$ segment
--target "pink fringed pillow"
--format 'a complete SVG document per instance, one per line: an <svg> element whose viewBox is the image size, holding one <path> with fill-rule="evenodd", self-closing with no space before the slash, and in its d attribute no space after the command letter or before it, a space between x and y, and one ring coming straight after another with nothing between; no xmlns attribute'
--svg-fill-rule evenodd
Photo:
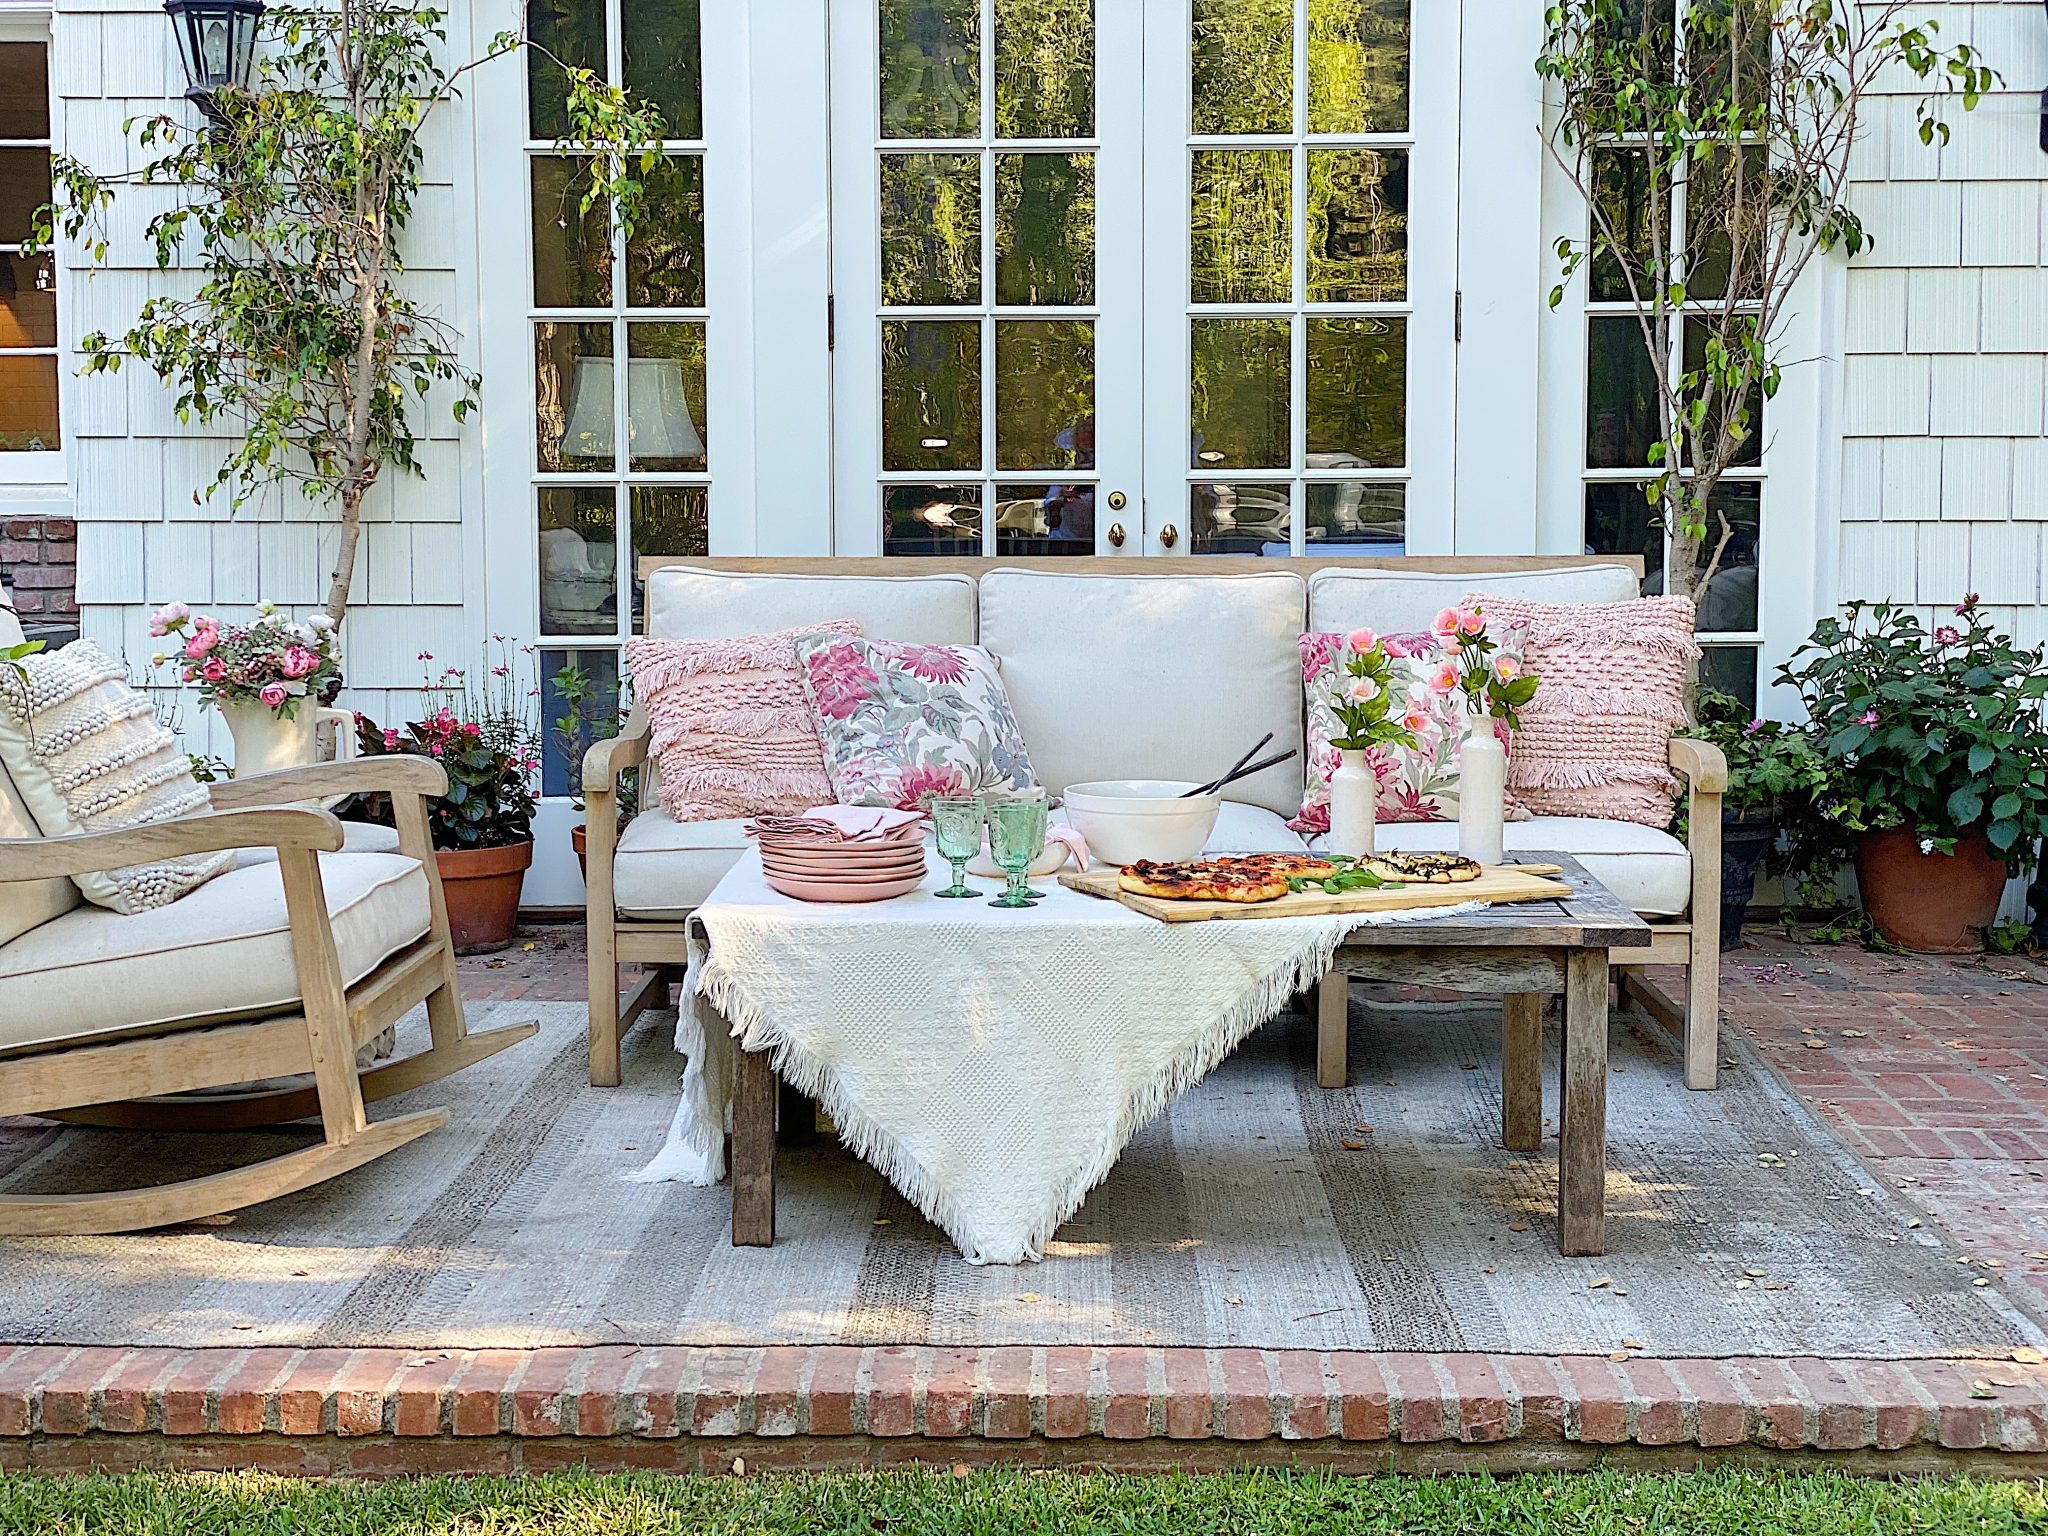
<svg viewBox="0 0 2048 1536"><path fill-rule="evenodd" d="M742 638L710 641L628 640L624 645L635 697L647 707L651 726L650 749L658 764L660 802L679 823L747 817L765 813L795 814L834 800L816 724L807 701L795 646L799 636L820 632L857 637L860 625L848 619Z"/></svg>
<svg viewBox="0 0 2048 1536"><path fill-rule="evenodd" d="M1633 821L1661 829L1669 825L1680 786L1667 761L1673 729L1683 722L1685 664L1700 653L1694 637L1694 605L1683 597L1656 597L1604 604L1553 604L1478 594L1463 599L1493 620L1528 625L1523 662L1543 679L1517 733L1507 782L1524 804L1538 814Z"/></svg>

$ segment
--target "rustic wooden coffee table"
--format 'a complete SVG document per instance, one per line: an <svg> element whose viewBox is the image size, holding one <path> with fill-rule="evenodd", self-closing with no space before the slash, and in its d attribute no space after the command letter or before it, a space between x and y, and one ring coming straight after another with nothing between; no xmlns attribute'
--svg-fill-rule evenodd
<svg viewBox="0 0 2048 1536"><path fill-rule="evenodd" d="M1325 1088L1346 1086L1349 983L1355 979L1401 983L1503 997L1502 1142L1510 1151L1539 1151L1542 1138L1542 1009L1547 994L1564 997L1559 1150L1559 1248L1565 1255L1594 1255L1604 1252L1605 1127L1609 1001L1609 950L1648 947L1652 930L1567 854L1518 851L1516 863L1557 865L1573 896L1553 901L1515 903L1427 922L1358 929L1347 941L1320 989L1318 1008L1318 1080Z"/></svg>

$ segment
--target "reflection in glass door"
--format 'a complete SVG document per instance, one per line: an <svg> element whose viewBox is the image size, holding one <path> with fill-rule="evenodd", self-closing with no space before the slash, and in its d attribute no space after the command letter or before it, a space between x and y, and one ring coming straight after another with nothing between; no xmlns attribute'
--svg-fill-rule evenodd
<svg viewBox="0 0 2048 1536"><path fill-rule="evenodd" d="M1137 6L1061 0L858 0L834 7L836 436L838 552L910 555L1087 555L1136 539L1141 305L1138 107L1135 83L1119 83L1138 43Z"/></svg>

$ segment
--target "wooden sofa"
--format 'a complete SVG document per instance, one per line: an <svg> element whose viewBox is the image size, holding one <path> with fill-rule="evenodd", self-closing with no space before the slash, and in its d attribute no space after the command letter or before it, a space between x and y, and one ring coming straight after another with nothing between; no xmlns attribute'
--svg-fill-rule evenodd
<svg viewBox="0 0 2048 1536"><path fill-rule="evenodd" d="M1042 777L1053 787L1091 777L1187 776L1225 745L1249 743L1270 715L1281 740L1300 741L1303 727L1296 637L1303 628L1424 628L1412 616L1475 588L1556 600L1602 601L1635 595L1642 562L1614 557L961 560L744 558L643 561L645 634L698 640L755 633L837 617L855 617L872 636L928 643L986 643L1002 657L1016 710ZM687 914L746 847L742 823L675 824L654 797L645 710L634 709L618 737L591 746L582 765L586 800L591 1082L619 1082L619 1039L642 1012L663 998L684 959ZM1706 743L1674 741L1670 760L1690 799L1692 847L1628 823L1575 824L1613 847L1587 849L1535 822L1511 824L1509 845L1572 852L1622 895L1635 867L1655 866L1656 880L1631 903L1656 929L1652 948L1614 953L1616 966L1682 966L1687 978L1679 998L1668 997L1632 970L1623 983L1684 1040L1687 1085L1714 1088L1717 1070L1721 753ZM1300 762L1245 781L1219 825L1214 847L1247 849L1287 833L1279 818L1300 796ZM1344 977L1332 975L1321 1010L1325 1075L1341 1074ZM621 836L615 820L619 774L641 769L641 812ZM1421 846L1456 829L1382 827L1382 846ZM1184 675L1184 708L1147 721L1142 713ZM1113 593L1105 619L1099 595L1121 582L1136 605L1119 623ZM1114 675L1121 646L1146 676L1141 689ZM1107 715L1091 725L1068 717L1099 692ZM1184 645L1162 644L1158 625L1193 621ZM1293 613L1271 591L1291 575L1303 594ZM638 963L643 973L629 996L620 999L619 966ZM1253 589L1267 596L1234 623L1231 608ZM1265 586L1202 585L1220 578L1267 578ZM1021 585L1036 599L1040 622L1014 592Z"/></svg>

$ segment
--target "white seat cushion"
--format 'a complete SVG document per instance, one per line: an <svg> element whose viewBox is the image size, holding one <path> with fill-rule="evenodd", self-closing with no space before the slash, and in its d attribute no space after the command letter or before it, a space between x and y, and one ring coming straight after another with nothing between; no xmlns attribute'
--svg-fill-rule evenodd
<svg viewBox="0 0 2048 1536"><path fill-rule="evenodd" d="M977 600L974 579L964 574L887 576L744 574L677 565L656 570L646 582L646 632L649 638L687 640L730 639L801 627L832 619L854 619L868 638L940 645L977 643Z"/></svg>
<svg viewBox="0 0 2048 1536"><path fill-rule="evenodd" d="M346 821L342 823L344 835L344 852L398 853L398 834L395 828L364 822ZM238 850L236 858L238 867L259 863L276 863L278 855L272 848Z"/></svg>
<svg viewBox="0 0 2048 1536"><path fill-rule="evenodd" d="M1641 595L1639 580L1626 565L1598 564L1535 570L1446 574L1398 570L1334 569L1315 572L1309 582L1309 627L1317 632L1346 631L1364 627L1395 634L1427 630L1434 615L1473 591L1553 603L1594 603L1630 600Z"/></svg>
<svg viewBox="0 0 2048 1536"><path fill-rule="evenodd" d="M1505 825L1505 848L1511 853L1541 850L1566 853L1574 857L1615 896L1640 916L1682 916L1689 908L1692 863L1686 847L1668 833L1635 823L1582 817L1537 817ZM1449 822L1380 824L1374 833L1377 846L1384 851L1450 851L1456 847L1458 826Z"/></svg>
<svg viewBox="0 0 2048 1536"><path fill-rule="evenodd" d="M0 1052L30 1049L98 1034L118 1034L287 1011L300 997L281 878L274 860L238 865L168 906L129 916L86 904L45 923L0 948ZM427 881L417 861L394 853L346 852L318 855L343 976L350 985L430 930Z"/></svg>
<svg viewBox="0 0 2048 1536"><path fill-rule="evenodd" d="M617 846L613 868L614 906L622 915L646 919L679 919L698 906L749 845L744 818L679 823L659 806L641 810L626 827Z"/></svg>
<svg viewBox="0 0 2048 1536"><path fill-rule="evenodd" d="M1079 782L1117 778L1194 780L1223 771L1268 730L1273 752L1302 745L1304 704L1298 643L1306 612L1304 583L1291 572L1249 575L1106 575L998 568L981 578L981 643L999 657L1002 676L1040 782L1056 794ZM1232 785L1232 794L1286 816L1298 812L1305 778L1299 756Z"/></svg>

